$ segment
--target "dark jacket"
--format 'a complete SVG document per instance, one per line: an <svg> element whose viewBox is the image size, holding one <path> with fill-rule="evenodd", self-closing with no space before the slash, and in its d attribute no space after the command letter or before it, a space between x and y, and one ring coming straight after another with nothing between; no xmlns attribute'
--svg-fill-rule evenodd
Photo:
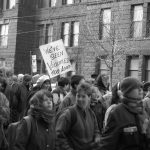
<svg viewBox="0 0 150 150"><path fill-rule="evenodd" d="M64 100L60 103L59 107L59 111L64 110L62 109L66 108L70 106L73 106L76 102L76 90L74 90L72 89L64 98Z"/></svg>
<svg viewBox="0 0 150 150"><path fill-rule="evenodd" d="M19 134L18 133L17 138L14 146L12 150L54 150L55 146L55 133L54 126L52 124L49 126L42 121L41 120L37 121L36 119L32 118L31 125L31 132L28 138L27 125L27 124L25 120L22 120L20 127Z"/></svg>
<svg viewBox="0 0 150 150"><path fill-rule="evenodd" d="M108 121L106 126L102 137L100 143L100 150L148 150L146 147L146 138L144 134L142 134L140 125L139 120L138 114L134 112L131 108L126 105L121 103L122 104L118 104L110 113L107 121Z"/></svg>
<svg viewBox="0 0 150 150"><path fill-rule="evenodd" d="M99 131L97 123L96 118L93 112L90 108L86 109L86 111L81 110L81 109L78 105L74 105L73 108L75 109L76 115L76 122L72 127L71 124L71 115L69 109L66 109L59 118L56 124L56 129L57 141L61 147L60 149L63 150L93 150L95 142L94 142L96 137L97 139L100 135L99 136Z"/></svg>
<svg viewBox="0 0 150 150"><path fill-rule="evenodd" d="M91 99L91 102L90 107L93 111L95 114L97 121L100 132L101 133L102 133L103 125L104 118L106 110L106 109L102 104L101 102L97 100Z"/></svg>
<svg viewBox="0 0 150 150"><path fill-rule="evenodd" d="M9 102L4 94L0 92L0 150L3 150L4 147L6 147L7 143L5 135L5 129L3 128L7 127L7 126L9 119L10 111L9 106Z"/></svg>
<svg viewBox="0 0 150 150"><path fill-rule="evenodd" d="M29 93L29 91L27 87L23 84L23 83L19 85L18 90L16 93L18 99L18 103L17 110L20 114L20 120L25 114L25 113L27 105L27 100Z"/></svg>

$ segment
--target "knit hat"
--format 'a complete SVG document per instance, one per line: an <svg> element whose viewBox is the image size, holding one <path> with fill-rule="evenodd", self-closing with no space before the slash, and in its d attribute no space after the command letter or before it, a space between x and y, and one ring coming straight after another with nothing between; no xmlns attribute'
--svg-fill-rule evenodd
<svg viewBox="0 0 150 150"><path fill-rule="evenodd" d="M37 74L33 76L32 77L33 84L35 84L40 77L40 76L41 75Z"/></svg>
<svg viewBox="0 0 150 150"><path fill-rule="evenodd" d="M28 74L25 74L23 78L23 81L28 82L32 80L32 76Z"/></svg>
<svg viewBox="0 0 150 150"><path fill-rule="evenodd" d="M136 78L132 77L128 77L124 78L120 85L120 88L124 96L126 96L134 89L136 89L142 87L142 83Z"/></svg>
<svg viewBox="0 0 150 150"><path fill-rule="evenodd" d="M43 75L37 80L36 85L39 85L41 87L45 81L50 81L50 79L48 75Z"/></svg>

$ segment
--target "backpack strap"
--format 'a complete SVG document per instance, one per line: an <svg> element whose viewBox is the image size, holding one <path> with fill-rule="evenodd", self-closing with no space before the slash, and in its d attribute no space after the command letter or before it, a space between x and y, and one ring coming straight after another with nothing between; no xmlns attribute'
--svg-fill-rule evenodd
<svg viewBox="0 0 150 150"><path fill-rule="evenodd" d="M31 121L32 117L30 116L25 116L23 119L26 121L27 125L27 130L28 138L31 132Z"/></svg>

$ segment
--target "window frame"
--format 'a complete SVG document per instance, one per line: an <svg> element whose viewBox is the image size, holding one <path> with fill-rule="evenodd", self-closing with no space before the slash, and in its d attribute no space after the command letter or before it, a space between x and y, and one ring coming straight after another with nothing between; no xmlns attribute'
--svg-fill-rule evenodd
<svg viewBox="0 0 150 150"><path fill-rule="evenodd" d="M70 40L70 45L71 47L75 47L79 45L79 41L80 27L80 22L78 21L72 21L71 23L71 27ZM77 24L77 28L75 28L76 22ZM75 30L76 29L78 30L77 34ZM77 43L76 40L76 36L77 38Z"/></svg>
<svg viewBox="0 0 150 150"><path fill-rule="evenodd" d="M148 3L147 8L147 13L146 26L146 37L149 37L150 35L150 3Z"/></svg>
<svg viewBox="0 0 150 150"><path fill-rule="evenodd" d="M45 29L44 31L45 27L45 24L40 24L37 26L38 30L38 37L37 35L38 38L37 43L37 47L39 47L41 45L45 44L45 31L44 33ZM41 29L42 29L42 30L41 31Z"/></svg>
<svg viewBox="0 0 150 150"><path fill-rule="evenodd" d="M130 30L131 34L131 37L134 38L141 38L143 35L143 19L144 11L143 4L138 4L136 5L132 5L131 8L131 20L132 18L131 25L131 32ZM135 13L136 15L135 11L137 11L136 8L139 7L142 6L142 19L140 20L135 20L140 17L135 17ZM137 29L139 29L135 26L139 26L137 25L141 24L140 31L142 32L138 32ZM140 11L139 9L138 11Z"/></svg>
<svg viewBox="0 0 150 150"><path fill-rule="evenodd" d="M49 43L48 43L53 41L53 24L46 24L46 32L45 32L45 44ZM50 28L51 31L49 35L49 28ZM50 27L48 28L48 27ZM50 40L49 40L50 39Z"/></svg>
<svg viewBox="0 0 150 150"><path fill-rule="evenodd" d="M127 58L128 62L128 67L125 69L128 69L128 76L132 76L132 72L136 72L135 71L137 72L137 76L138 78L139 68L139 56L138 55L134 55L132 56L128 56L128 60ZM138 62L137 67L138 65L137 69L132 69L132 65L136 63L135 62L132 64L131 65L132 61L136 60L135 61L137 60L138 61L137 64Z"/></svg>
<svg viewBox="0 0 150 150"><path fill-rule="evenodd" d="M143 66L144 68L144 81L150 81L150 55L146 56L144 56L144 61L145 61Z"/></svg>
<svg viewBox="0 0 150 150"><path fill-rule="evenodd" d="M62 22L62 26L61 29L62 27L61 32L61 37L64 43L64 46L69 47L70 45L70 22ZM67 32L66 34L65 32L65 25L69 24L67 25L69 25ZM67 43L66 44L66 39L67 39ZM66 26L66 28L67 28L67 27ZM66 38L66 37L67 37L67 38Z"/></svg>
<svg viewBox="0 0 150 150"><path fill-rule="evenodd" d="M8 38L9 28L9 24L7 23L3 24L0 24L0 47L7 47L8 45ZM3 31L2 32L3 25L5 28L5 31ZM7 44L2 44L2 43L6 43ZM4 32L4 34L2 33ZM7 28L6 27L7 25ZM6 30L7 29L7 32ZM6 40L6 41L5 42L5 40Z"/></svg>
<svg viewBox="0 0 150 150"><path fill-rule="evenodd" d="M56 0L49 0L49 7L55 7L56 5Z"/></svg>
<svg viewBox="0 0 150 150"><path fill-rule="evenodd" d="M16 5L16 0L7 0L6 3L6 9L14 9ZM12 7L11 5L12 3Z"/></svg>
<svg viewBox="0 0 150 150"><path fill-rule="evenodd" d="M112 15L111 8L105 8L101 10L101 15L100 28L100 39L105 39L109 38L109 34L110 34L111 30L111 21ZM109 10L110 11L110 15L108 20L110 20L110 21L105 23L104 19L105 21L104 15L106 10L107 12ZM108 34L104 36L104 31L106 30L106 26L109 26L109 32L108 30L109 33L106 33Z"/></svg>
<svg viewBox="0 0 150 150"><path fill-rule="evenodd" d="M62 0L62 5L70 5L75 4L75 0L71 0L72 2L73 3L69 3L69 0Z"/></svg>

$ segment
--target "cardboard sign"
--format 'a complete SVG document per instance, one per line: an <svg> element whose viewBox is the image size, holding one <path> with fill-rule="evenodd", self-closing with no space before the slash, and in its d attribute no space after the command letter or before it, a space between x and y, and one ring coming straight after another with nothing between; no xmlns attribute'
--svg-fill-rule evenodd
<svg viewBox="0 0 150 150"><path fill-rule="evenodd" d="M40 50L44 61L47 69L50 76L50 78L52 78L58 75L64 74L65 73L69 71L72 71L72 67L67 53L66 51L62 40L57 40L59 41L52 42L48 44L40 46Z"/></svg>

